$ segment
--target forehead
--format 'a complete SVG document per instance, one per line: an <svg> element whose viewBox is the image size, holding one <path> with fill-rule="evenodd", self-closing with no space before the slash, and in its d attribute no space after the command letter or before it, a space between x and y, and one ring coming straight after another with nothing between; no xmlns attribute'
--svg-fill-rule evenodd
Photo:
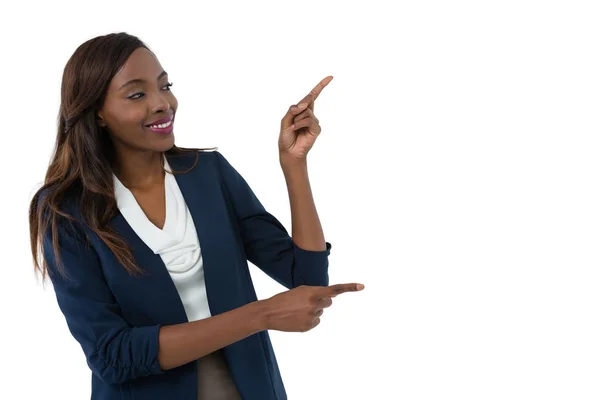
<svg viewBox="0 0 600 400"><path fill-rule="evenodd" d="M110 90L116 91L124 84L133 79L143 79L149 82L154 82L159 74L163 69L157 58L149 51L144 48L137 48L130 56L122 67L113 78L110 84Z"/></svg>

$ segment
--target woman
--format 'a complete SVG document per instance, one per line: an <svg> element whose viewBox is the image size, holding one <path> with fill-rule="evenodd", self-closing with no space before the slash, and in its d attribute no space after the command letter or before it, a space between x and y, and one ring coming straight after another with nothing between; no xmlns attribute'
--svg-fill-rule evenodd
<svg viewBox="0 0 600 400"><path fill-rule="evenodd" d="M36 271L51 278L59 306L74 338L80 343L92 373L92 399L286 399L286 395L267 331L303 332L316 327L324 308L329 307L335 294L363 289L361 284L328 285L328 257L331 245L325 242L310 190L307 174L306 156L320 130L312 103L331 78L326 78L297 105L292 106L282 120L279 141L280 163L287 182L292 212L293 234L291 238L279 221L266 210L240 175L217 150L180 148L174 145L173 124L178 104L164 70L151 50L135 36L121 33L97 37L82 44L67 63L63 75L59 124L55 153L42 186L30 204L31 245ZM289 290L268 299L257 301L248 268L248 259Z"/></svg>

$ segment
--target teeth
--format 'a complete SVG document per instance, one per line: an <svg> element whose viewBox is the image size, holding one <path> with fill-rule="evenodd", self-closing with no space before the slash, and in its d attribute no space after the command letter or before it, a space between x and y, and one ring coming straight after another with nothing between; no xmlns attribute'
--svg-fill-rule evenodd
<svg viewBox="0 0 600 400"><path fill-rule="evenodd" d="M163 124L155 125L151 125L151 128L166 128L170 126L172 122L173 121L169 121L169 122Z"/></svg>

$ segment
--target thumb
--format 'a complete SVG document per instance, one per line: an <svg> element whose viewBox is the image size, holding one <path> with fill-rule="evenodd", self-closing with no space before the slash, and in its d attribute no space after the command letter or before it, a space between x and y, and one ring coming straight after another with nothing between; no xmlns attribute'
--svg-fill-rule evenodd
<svg viewBox="0 0 600 400"><path fill-rule="evenodd" d="M288 128L292 125L294 117L304 111L308 105L307 103L301 103L298 105L291 105L288 111L283 118L281 122L281 130L287 129Z"/></svg>

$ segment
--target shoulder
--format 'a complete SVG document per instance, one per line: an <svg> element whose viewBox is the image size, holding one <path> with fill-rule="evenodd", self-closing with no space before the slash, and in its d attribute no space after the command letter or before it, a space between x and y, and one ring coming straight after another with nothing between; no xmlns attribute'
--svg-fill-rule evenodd
<svg viewBox="0 0 600 400"><path fill-rule="evenodd" d="M217 147L209 148L193 148L175 147L165 152L165 155L170 165L177 169L193 169L200 162L205 162L214 160L218 149Z"/></svg>
<svg viewBox="0 0 600 400"><path fill-rule="evenodd" d="M75 187L71 187L59 196L56 195L56 191L51 188L43 188L36 194L37 198L33 200L35 203L32 208L36 210L39 226L41 228L45 227L45 231L40 233L44 235L48 235L52 225L56 223L59 235L66 234L76 236L81 236L83 232L83 220L79 209L80 191Z"/></svg>

